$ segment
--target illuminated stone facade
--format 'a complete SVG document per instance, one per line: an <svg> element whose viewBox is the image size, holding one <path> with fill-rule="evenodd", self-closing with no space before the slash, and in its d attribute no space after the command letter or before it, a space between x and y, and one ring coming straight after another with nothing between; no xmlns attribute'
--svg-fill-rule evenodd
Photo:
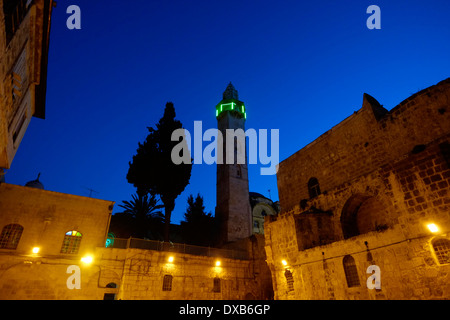
<svg viewBox="0 0 450 320"><path fill-rule="evenodd" d="M450 299L450 138L450 78L410 97L388 112L371 96L364 94L362 108L295 154L280 163L277 178L280 200L281 214L266 219L265 232L267 260L272 273L275 299ZM373 274L365 272L371 264L380 267L381 288L369 290L366 281ZM439 230L431 232L429 224L435 224Z"/></svg>
<svg viewBox="0 0 450 320"><path fill-rule="evenodd" d="M45 103L47 76L47 65L51 14L53 5L53 0L37 0L33 1L21 0L0 0L0 142L0 182L4 173L4 169L9 169L18 148L32 117L45 118Z"/></svg>
<svg viewBox="0 0 450 320"><path fill-rule="evenodd" d="M0 183L0 299L48 299L69 297L65 293L67 289L66 281L69 276L66 272L68 265L79 265L81 257L94 254L98 247L104 247L111 214L114 202L48 191L38 188ZM39 252L33 254L33 248L39 248ZM87 297L81 293L80 298Z"/></svg>
<svg viewBox="0 0 450 320"><path fill-rule="evenodd" d="M261 255L264 251L262 236L255 236L242 240L229 250L195 247L190 250L210 250L212 254L189 254L181 252L172 252L170 247L165 250L154 250L133 248L127 245L122 248L112 247L105 247L113 202L43 190L40 183L33 181L30 187L0 183L0 299L16 299L20 300L33 299L85 299L89 300L108 299L140 300L159 299L197 299L201 300L218 299L268 299L273 296L269 271ZM67 284L73 275L70 271L73 266L80 267L79 288L72 288ZM233 257L234 253L231 249L244 250L245 255ZM93 258L92 264L84 264L81 259L89 256ZM141 243L139 247L146 247L146 240L134 239ZM233 253L227 256L223 255L224 251ZM38 253L33 253L33 248L39 248ZM169 261L168 257L173 257L173 261Z"/></svg>

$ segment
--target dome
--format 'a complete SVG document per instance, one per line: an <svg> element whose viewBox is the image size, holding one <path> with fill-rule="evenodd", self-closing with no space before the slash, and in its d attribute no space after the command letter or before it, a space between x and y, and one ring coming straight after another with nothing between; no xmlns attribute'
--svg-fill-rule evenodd
<svg viewBox="0 0 450 320"><path fill-rule="evenodd" d="M26 187L29 187L44 190L44 188L43 184L39 181L40 174L39 172L37 179L35 180L30 181L25 184Z"/></svg>
<svg viewBox="0 0 450 320"><path fill-rule="evenodd" d="M269 199L263 195L259 193L253 192L249 192L250 198L262 198L270 200L271 199Z"/></svg>

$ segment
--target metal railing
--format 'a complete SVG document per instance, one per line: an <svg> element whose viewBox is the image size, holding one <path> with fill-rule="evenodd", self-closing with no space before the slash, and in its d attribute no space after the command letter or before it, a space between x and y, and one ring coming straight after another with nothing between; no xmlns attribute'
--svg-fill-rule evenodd
<svg viewBox="0 0 450 320"><path fill-rule="evenodd" d="M225 258L243 260L249 260L249 252L241 250L224 249L209 247L205 247L193 245L158 241L133 238L123 239L125 238L115 238L114 241L108 248L115 248L124 249L131 248L148 250L163 251L196 255L203 256Z"/></svg>

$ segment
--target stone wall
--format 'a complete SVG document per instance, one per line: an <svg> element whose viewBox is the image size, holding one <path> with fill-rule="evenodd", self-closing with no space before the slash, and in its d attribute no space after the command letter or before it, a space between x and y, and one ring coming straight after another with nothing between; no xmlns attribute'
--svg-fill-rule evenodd
<svg viewBox="0 0 450 320"><path fill-rule="evenodd" d="M242 299L268 299L272 297L270 273L265 262L264 247L264 236L256 235L238 242L229 244L233 249L246 250L249 254L249 258L240 260L220 257L220 251L214 251L215 256L206 256L155 250L104 248L113 202L65 194L34 188L0 183L0 233L6 225L17 224L24 228L16 249L0 247L0 299L31 299L68 300L77 299L98 300L107 297L126 300L173 299L196 299L200 300L221 299L237 300ZM68 254L60 253L65 234L69 230L77 230L83 234L78 253ZM170 290L163 290L164 276L172 276ZM79 267L79 280L71 280L74 275L72 268ZM80 259L88 255L93 258L92 263L84 263ZM71 283L79 283L79 288L68 288L67 281ZM31 251L34 247L40 247L38 254ZM173 261L169 261L168 257L173 257Z"/></svg>
<svg viewBox="0 0 450 320"><path fill-rule="evenodd" d="M211 300L257 298L261 298L261 294L252 273L253 267L250 260L236 260L192 255L148 250L130 249L125 250L117 249L105 250L102 255L104 262L107 258L109 265L104 267L116 272L122 279L119 285L118 299L133 300L148 300L152 299L163 300ZM163 290L164 276L172 276L171 289L167 291ZM220 282L219 286L214 291L214 281ZM169 262L168 258L173 256L173 262ZM216 261L220 261L220 266L216 266Z"/></svg>
<svg viewBox="0 0 450 320"><path fill-rule="evenodd" d="M388 113L375 103L373 98L365 96L363 108L309 145L281 163L277 177L282 211L278 216L266 218L265 227L267 261L271 270L275 299L450 299L450 258L438 260L435 245L440 238L447 241L443 252L450 253L450 182L449 149L450 133L449 104L449 79L425 90L406 100ZM371 265L378 265L381 273L381 289L369 289L365 284L370 275L366 270ZM308 191L308 179L315 176L319 182L321 194L311 197ZM354 261L353 280L348 280L345 273L344 261ZM433 222L439 230L432 233L427 226ZM358 285L353 286L351 281L356 281Z"/></svg>
<svg viewBox="0 0 450 320"><path fill-rule="evenodd" d="M448 132L450 120L450 78L428 88L407 99L388 112L373 98L365 93L362 108L306 146L280 163L277 178L281 210L288 211L299 205L300 201L309 197L307 184L310 178L314 177L318 179L322 193L335 188L345 182L367 174L380 167L398 159L412 150L417 145L425 145Z"/></svg>
<svg viewBox="0 0 450 320"><path fill-rule="evenodd" d="M97 247L94 252L92 264L85 264L80 261L80 255L65 257L0 255L0 300L11 299L25 300L29 299L50 300L100 300L105 298L105 294L114 294L114 299L133 300L217 300L265 299L258 278L254 276L255 266L252 260L238 260L150 250L103 248ZM79 288L68 288L67 283L73 273L68 269L71 265L80 267L79 280ZM165 276L172 276L170 290L163 290ZM169 262L168 257L173 257L173 261ZM220 266L216 266L216 261L220 261Z"/></svg>

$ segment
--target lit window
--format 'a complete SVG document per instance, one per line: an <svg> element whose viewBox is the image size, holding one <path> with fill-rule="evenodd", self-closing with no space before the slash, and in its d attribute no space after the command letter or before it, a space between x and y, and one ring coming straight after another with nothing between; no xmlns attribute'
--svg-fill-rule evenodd
<svg viewBox="0 0 450 320"><path fill-rule="evenodd" d="M213 292L219 293L220 291L221 293L221 285L220 278L216 277L217 278L214 278L213 288Z"/></svg>
<svg viewBox="0 0 450 320"><path fill-rule="evenodd" d="M346 278L348 287L355 287L360 286L359 278L354 258L350 255L346 255L343 260L343 265Z"/></svg>
<svg viewBox="0 0 450 320"><path fill-rule="evenodd" d="M70 231L66 232L61 249L60 253L77 254L78 252L82 237L81 233L75 230Z"/></svg>
<svg viewBox="0 0 450 320"><path fill-rule="evenodd" d="M310 198L313 198L321 194L321 193L318 180L317 179L317 178L312 177L314 178L309 179L308 184L308 189Z"/></svg>
<svg viewBox="0 0 450 320"><path fill-rule="evenodd" d="M172 291L172 278L174 278L170 275L165 275L163 279L163 286L162 290L165 291Z"/></svg>
<svg viewBox="0 0 450 320"><path fill-rule="evenodd" d="M445 264L450 263L450 240L441 238L434 241L433 241L432 245L437 259L439 264Z"/></svg>
<svg viewBox="0 0 450 320"><path fill-rule="evenodd" d="M0 248L5 249L16 249L20 239L23 231L23 227L21 225L17 224L9 224L4 227L0 236Z"/></svg>

